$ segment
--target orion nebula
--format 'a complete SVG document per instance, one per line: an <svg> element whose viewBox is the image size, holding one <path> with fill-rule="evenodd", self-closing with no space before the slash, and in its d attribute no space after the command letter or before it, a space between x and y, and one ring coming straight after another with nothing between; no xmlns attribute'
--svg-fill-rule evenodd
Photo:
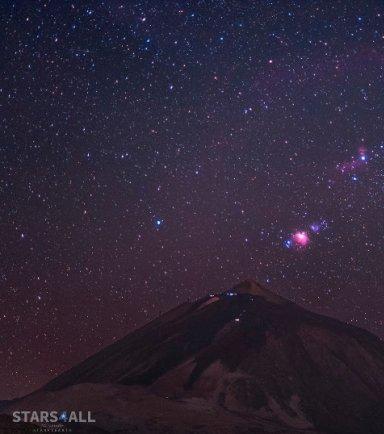
<svg viewBox="0 0 384 434"><path fill-rule="evenodd" d="M292 239L296 246L305 247L309 244L310 240L308 233L305 231L297 231L292 235Z"/></svg>

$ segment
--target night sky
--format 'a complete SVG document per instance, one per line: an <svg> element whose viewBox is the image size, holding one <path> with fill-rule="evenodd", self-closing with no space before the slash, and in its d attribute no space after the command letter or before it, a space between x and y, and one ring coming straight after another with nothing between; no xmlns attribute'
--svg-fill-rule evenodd
<svg viewBox="0 0 384 434"><path fill-rule="evenodd" d="M1 205L0 320L0 400L28 393L60 372L179 303L215 291L223 290L249 276L304 307L350 322L384 337L383 321L384 301L384 4L380 1L248 1L244 0L144 1L1 1L0 108L0 201Z"/></svg>

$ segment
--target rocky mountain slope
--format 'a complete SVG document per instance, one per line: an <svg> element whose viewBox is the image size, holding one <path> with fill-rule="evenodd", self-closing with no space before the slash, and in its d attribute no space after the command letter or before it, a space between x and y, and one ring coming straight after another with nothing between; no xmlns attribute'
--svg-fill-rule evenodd
<svg viewBox="0 0 384 434"><path fill-rule="evenodd" d="M7 412L17 409L59 409L67 408L89 410L95 414L94 432L145 433L261 433L265 432L298 433L384 433L384 343L368 332L333 319L310 312L278 296L252 281L246 281L221 294L210 294L197 301L184 303L94 355L56 378L40 390L9 406Z"/></svg>

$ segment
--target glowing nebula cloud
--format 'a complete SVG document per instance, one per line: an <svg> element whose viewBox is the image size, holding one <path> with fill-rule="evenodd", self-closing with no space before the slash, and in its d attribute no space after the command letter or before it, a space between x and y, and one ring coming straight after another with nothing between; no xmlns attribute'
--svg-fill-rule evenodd
<svg viewBox="0 0 384 434"><path fill-rule="evenodd" d="M337 169L343 174L347 174L353 172L355 172L366 165L368 161L368 152L366 148L361 146L358 150L358 156L353 156L348 162L344 162L340 164L337 165Z"/></svg>
<svg viewBox="0 0 384 434"><path fill-rule="evenodd" d="M320 220L322 221L312 223L309 227L309 228L313 233L317 233L316 234L325 229L327 229L328 225L327 221L325 220Z"/></svg>
<svg viewBox="0 0 384 434"><path fill-rule="evenodd" d="M296 245L300 247L304 247L308 245L310 241L310 239L308 233L305 231L297 231L292 235L292 239L295 244Z"/></svg>
<svg viewBox="0 0 384 434"><path fill-rule="evenodd" d="M311 235L316 236L316 237L324 230L328 229L328 222L324 219L319 219L321 220L314 221L310 224L304 229L293 231L287 238L283 239L283 245L286 249L290 249L295 247L298 248L303 248L307 246L311 241Z"/></svg>

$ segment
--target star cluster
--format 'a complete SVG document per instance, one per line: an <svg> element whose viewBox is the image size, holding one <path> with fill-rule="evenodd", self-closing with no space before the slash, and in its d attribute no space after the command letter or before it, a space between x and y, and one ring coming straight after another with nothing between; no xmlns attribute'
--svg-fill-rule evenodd
<svg viewBox="0 0 384 434"><path fill-rule="evenodd" d="M1 2L0 167L1 232L0 307L2 400L25 394L96 351L177 304L232 285L250 276L290 299L306 307L368 329L383 337L384 133L384 7L381 1L230 1L223 0L165 1L5 1Z"/></svg>

